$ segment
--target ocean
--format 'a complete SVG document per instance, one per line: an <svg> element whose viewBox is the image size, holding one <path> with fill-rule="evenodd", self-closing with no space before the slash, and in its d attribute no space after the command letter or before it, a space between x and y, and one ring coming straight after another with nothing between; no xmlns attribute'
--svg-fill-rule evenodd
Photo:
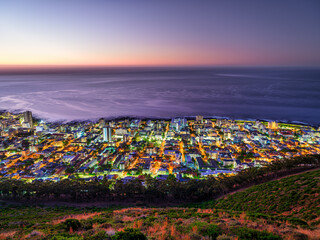
<svg viewBox="0 0 320 240"><path fill-rule="evenodd" d="M316 125L320 123L320 69L292 68L153 68L128 68L91 68L22 70L18 71L6 70L0 70L0 109L16 112L30 110L37 117L52 121L93 120L103 117L109 118L126 117L139 117L162 118L202 115L209 117L225 117L237 119L255 119L304 122Z"/></svg>

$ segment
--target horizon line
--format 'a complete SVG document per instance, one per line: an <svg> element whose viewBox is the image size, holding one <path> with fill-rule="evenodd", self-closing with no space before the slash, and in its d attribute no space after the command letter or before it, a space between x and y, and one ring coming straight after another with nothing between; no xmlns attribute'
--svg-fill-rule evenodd
<svg viewBox="0 0 320 240"><path fill-rule="evenodd" d="M194 64L195 65L189 64L178 64L172 65L158 64L150 65L146 64L136 65L103 65L81 64L60 64L62 65L56 64L0 64L0 70L26 70L31 69L29 70L35 69L33 70L40 69L59 69L94 68L219 68L223 67L232 68L249 68L247 67L254 68L320 68L320 65L267 65L269 64L263 65L256 65L224 64L214 64L210 65L210 64L206 65Z"/></svg>

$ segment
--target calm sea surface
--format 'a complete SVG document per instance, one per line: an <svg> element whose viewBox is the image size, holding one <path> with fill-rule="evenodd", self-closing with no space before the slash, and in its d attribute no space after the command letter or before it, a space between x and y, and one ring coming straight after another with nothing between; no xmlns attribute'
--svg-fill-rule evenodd
<svg viewBox="0 0 320 240"><path fill-rule="evenodd" d="M14 111L31 110L36 116L50 120L74 120L95 119L101 117L109 118L123 116L156 117L194 116L200 114L207 116L219 116L244 119L264 119L298 121L315 124L320 124L320 69L266 68L160 68L101 68L97 69L49 70L22 72L12 72L0 71L0 109Z"/></svg>

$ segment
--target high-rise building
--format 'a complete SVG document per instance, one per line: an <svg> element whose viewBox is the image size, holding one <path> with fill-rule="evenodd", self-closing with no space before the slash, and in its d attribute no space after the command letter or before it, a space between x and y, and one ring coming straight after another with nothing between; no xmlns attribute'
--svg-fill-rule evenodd
<svg viewBox="0 0 320 240"><path fill-rule="evenodd" d="M203 123L203 116L199 116L201 115L197 116L196 117L196 122L201 123Z"/></svg>
<svg viewBox="0 0 320 240"><path fill-rule="evenodd" d="M104 127L103 130L103 141L106 142L111 142L112 140L112 128L110 127Z"/></svg>
<svg viewBox="0 0 320 240"><path fill-rule="evenodd" d="M24 113L24 123L29 125L30 128L33 128L33 122L32 113L31 111L27 111L25 112Z"/></svg>
<svg viewBox="0 0 320 240"><path fill-rule="evenodd" d="M126 133L123 137L123 142L128 142L129 140L129 135L127 134Z"/></svg>
<svg viewBox="0 0 320 240"><path fill-rule="evenodd" d="M100 118L99 121L99 127L101 128L105 127L105 120L102 118Z"/></svg>

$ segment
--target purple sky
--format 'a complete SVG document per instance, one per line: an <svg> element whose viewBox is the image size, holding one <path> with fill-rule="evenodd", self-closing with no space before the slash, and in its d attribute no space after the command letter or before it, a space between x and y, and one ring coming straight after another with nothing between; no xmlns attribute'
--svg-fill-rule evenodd
<svg viewBox="0 0 320 240"><path fill-rule="evenodd" d="M289 66L320 66L320 0L297 0L269 0L265 1L253 0L216 1L212 0L163 0L159 1L143 0L92 0L88 1L74 0L56 0L52 1L34 0L12 0L8 1L0 0L0 65L159 65L246 65Z"/></svg>

